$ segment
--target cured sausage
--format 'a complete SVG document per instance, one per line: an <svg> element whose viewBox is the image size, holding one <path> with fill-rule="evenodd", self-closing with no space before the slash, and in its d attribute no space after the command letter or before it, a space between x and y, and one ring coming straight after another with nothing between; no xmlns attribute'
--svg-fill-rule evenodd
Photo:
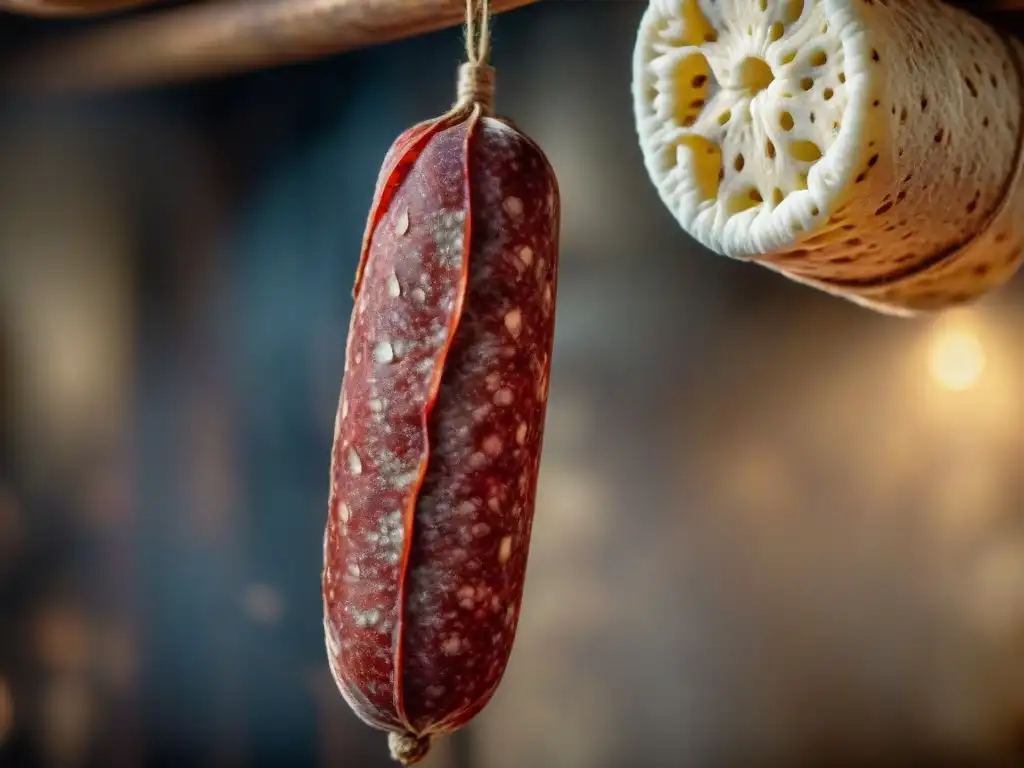
<svg viewBox="0 0 1024 768"><path fill-rule="evenodd" d="M428 751L431 737L459 729L486 705L500 682L512 648L523 591L542 443L554 331L560 204L556 175L540 147L507 121L485 115L476 104L414 127L399 137L386 156L371 209L359 269L332 455L329 514L325 532L323 587L326 644L332 673L346 701L366 723L391 732L392 754L407 765L419 761Z"/></svg>

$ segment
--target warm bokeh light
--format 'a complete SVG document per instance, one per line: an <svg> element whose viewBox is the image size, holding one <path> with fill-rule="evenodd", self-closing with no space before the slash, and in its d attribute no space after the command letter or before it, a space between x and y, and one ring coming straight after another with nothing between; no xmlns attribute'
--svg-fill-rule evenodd
<svg viewBox="0 0 1024 768"><path fill-rule="evenodd" d="M14 714L13 699L10 689L4 680L0 678L0 743L2 743L11 729L13 724L13 712Z"/></svg>
<svg viewBox="0 0 1024 768"><path fill-rule="evenodd" d="M984 374L986 363L986 355L984 347L976 332L966 324L952 321L948 321L940 327L932 343L930 354L930 369L932 377L942 388L953 391L965 391L977 385Z"/></svg>

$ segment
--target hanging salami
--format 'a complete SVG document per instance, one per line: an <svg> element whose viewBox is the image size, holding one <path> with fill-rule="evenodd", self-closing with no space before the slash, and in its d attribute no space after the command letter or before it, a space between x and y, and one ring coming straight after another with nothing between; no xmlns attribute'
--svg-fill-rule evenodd
<svg viewBox="0 0 1024 768"><path fill-rule="evenodd" d="M370 213L357 274L345 372L335 430L323 576L326 645L332 672L345 699L365 722L388 731L393 756L405 764L417 763L428 751L431 737L461 728L487 704L502 678L512 647L522 597L540 459L554 332L560 204L556 177L542 150L508 121L492 116L493 71L487 64L486 8L474 27L475 7L469 17L470 62L460 69L459 102L448 114L412 127L396 140L384 161Z"/></svg>

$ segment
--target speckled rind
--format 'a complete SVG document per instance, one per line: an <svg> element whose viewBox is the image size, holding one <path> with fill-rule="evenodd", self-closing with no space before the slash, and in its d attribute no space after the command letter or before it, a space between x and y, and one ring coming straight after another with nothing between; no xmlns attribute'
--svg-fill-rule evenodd
<svg viewBox="0 0 1024 768"><path fill-rule="evenodd" d="M462 726L486 704L500 681L511 650L522 593L541 448L554 328L560 202L555 174L537 144L502 121L468 112L415 126L400 137L385 160L367 230L365 255L359 274L334 444L323 575L326 643L332 671L344 697L362 719L379 728L418 734L445 733Z"/></svg>
<svg viewBox="0 0 1024 768"><path fill-rule="evenodd" d="M666 205L690 234L713 251L754 261L796 280L888 314L911 315L971 302L1007 282L1020 266L1019 192L1009 183L1024 133L1019 45L972 16L937 0L783 0L762 3L701 0L653 0L641 23L634 60L634 100L639 137L648 171ZM739 86L738 65L748 57L765 62L775 78L754 95ZM993 222L993 213L1008 202L1007 214Z"/></svg>

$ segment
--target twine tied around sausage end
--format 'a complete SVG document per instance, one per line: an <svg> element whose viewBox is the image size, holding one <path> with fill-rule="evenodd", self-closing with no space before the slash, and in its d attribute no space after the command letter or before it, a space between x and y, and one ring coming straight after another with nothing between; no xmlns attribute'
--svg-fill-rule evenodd
<svg viewBox="0 0 1024 768"><path fill-rule="evenodd" d="M422 736L407 732L388 732L388 742L392 758L405 766L413 765L422 761L430 751L431 745L431 736Z"/></svg>
<svg viewBox="0 0 1024 768"><path fill-rule="evenodd" d="M464 107L478 104L485 115L493 112L495 84L495 69L489 64L490 46L490 0L466 0L466 13L465 36L467 61L459 67L457 89L457 107Z"/></svg>
<svg viewBox="0 0 1024 768"><path fill-rule="evenodd" d="M457 95L457 106L465 106L480 105L484 114L491 114L493 110L495 83L495 69L489 65L468 62L460 65L458 72Z"/></svg>

